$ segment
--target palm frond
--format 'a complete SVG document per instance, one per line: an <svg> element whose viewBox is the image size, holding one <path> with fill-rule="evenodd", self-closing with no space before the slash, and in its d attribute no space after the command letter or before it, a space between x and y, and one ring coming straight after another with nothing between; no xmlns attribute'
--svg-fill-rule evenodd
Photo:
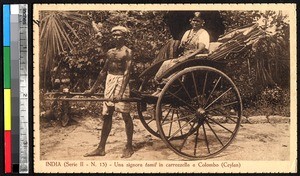
<svg viewBox="0 0 300 176"><path fill-rule="evenodd" d="M83 19L82 20L82 16L78 17L77 15L76 17L76 13L69 13L63 12L58 15L61 15L62 17L66 17L64 18L74 21L72 22L76 22L79 23L77 22L87 25L89 22Z"/></svg>
<svg viewBox="0 0 300 176"><path fill-rule="evenodd" d="M75 37L79 39L79 38L76 32L73 27L70 27L72 26L68 23L64 21L61 22L64 24L69 30L70 28L71 33L72 32Z"/></svg>
<svg viewBox="0 0 300 176"><path fill-rule="evenodd" d="M45 11L40 16L42 17L40 21L41 23L40 32L41 48L41 55L44 71L44 85L46 82L46 75L50 73L50 71L53 67L53 63L58 63L54 61L56 56L61 52L65 51L69 51L74 48L73 43L74 41L71 40L70 35L74 35L78 39L79 37L75 30L76 25L87 25L91 23L87 20L86 20L84 15L77 12L55 11Z"/></svg>

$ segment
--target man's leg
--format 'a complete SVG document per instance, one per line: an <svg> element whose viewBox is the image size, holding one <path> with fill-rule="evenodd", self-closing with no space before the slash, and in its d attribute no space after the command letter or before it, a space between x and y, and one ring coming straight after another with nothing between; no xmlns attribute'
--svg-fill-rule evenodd
<svg viewBox="0 0 300 176"><path fill-rule="evenodd" d="M101 136L100 142L98 148L91 152L84 155L85 157L92 156L104 156L105 154L105 148L106 142L107 140L112 127L112 117L114 110L114 108L113 107L109 107L108 110L108 114L103 116L103 122Z"/></svg>
<svg viewBox="0 0 300 176"><path fill-rule="evenodd" d="M131 117L129 113L122 113L122 116L125 123L125 126L127 138L127 143L123 152L122 158L127 158L132 157L130 156L134 153L132 145L133 129L133 122Z"/></svg>

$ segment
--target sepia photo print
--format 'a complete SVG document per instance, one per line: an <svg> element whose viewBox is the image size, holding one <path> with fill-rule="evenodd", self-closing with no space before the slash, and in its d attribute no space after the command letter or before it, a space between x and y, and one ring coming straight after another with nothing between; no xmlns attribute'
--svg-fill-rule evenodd
<svg viewBox="0 0 300 176"><path fill-rule="evenodd" d="M35 4L33 9L34 49L34 171L40 173L90 173L185 173L296 172L297 141L296 88L296 9L294 4L128 4Z"/></svg>

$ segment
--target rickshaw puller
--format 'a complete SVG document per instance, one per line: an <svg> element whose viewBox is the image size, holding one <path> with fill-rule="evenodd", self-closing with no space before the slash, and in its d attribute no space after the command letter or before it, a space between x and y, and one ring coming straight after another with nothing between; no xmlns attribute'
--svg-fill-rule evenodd
<svg viewBox="0 0 300 176"><path fill-rule="evenodd" d="M106 82L104 94L104 98L113 99L113 102L103 102L103 124L99 146L93 151L84 155L85 157L94 156L105 156L105 147L107 139L111 130L112 124L112 116L114 111L121 113L125 124L127 138L127 142L125 147L123 151L122 158L126 158L130 157L134 153L132 145L133 127L133 123L132 119L130 115L130 102L119 102L123 98L129 98L130 91L128 82L129 82L130 71L132 66L132 50L125 46L125 34L128 33L128 29L122 26L117 26L112 28L111 33L117 47L110 49L107 53L107 58L103 68L100 72L98 77L96 81L91 89L85 92L86 94L90 94L94 93L96 89L106 76Z"/></svg>

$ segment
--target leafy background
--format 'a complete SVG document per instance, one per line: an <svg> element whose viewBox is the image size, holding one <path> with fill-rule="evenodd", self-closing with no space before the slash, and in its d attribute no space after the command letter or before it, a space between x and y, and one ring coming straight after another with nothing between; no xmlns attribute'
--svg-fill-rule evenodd
<svg viewBox="0 0 300 176"><path fill-rule="evenodd" d="M106 51L114 46L111 40L110 30L113 26L120 25L126 26L130 31L127 37L127 46L133 50L134 56L134 68L132 74L131 86L137 88L139 85L138 75L146 68L148 68L166 42L172 38L170 26L165 19L169 12L164 11L77 11L42 11L38 22L40 29L40 71L41 78L40 85L42 92L50 91L54 91L53 82L56 77L70 77L70 82L69 87L71 91L82 92L91 87L103 65ZM221 18L226 32L230 31L238 27L253 23L259 23L261 27L266 33L258 38L256 42L242 51L238 54L230 55L227 65L228 71L235 71L229 73L232 78L240 90L245 108L244 115L254 114L281 115L289 116L289 105L290 100L289 83L290 79L289 72L290 67L289 44L289 28L288 17L279 11L215 11Z"/></svg>

